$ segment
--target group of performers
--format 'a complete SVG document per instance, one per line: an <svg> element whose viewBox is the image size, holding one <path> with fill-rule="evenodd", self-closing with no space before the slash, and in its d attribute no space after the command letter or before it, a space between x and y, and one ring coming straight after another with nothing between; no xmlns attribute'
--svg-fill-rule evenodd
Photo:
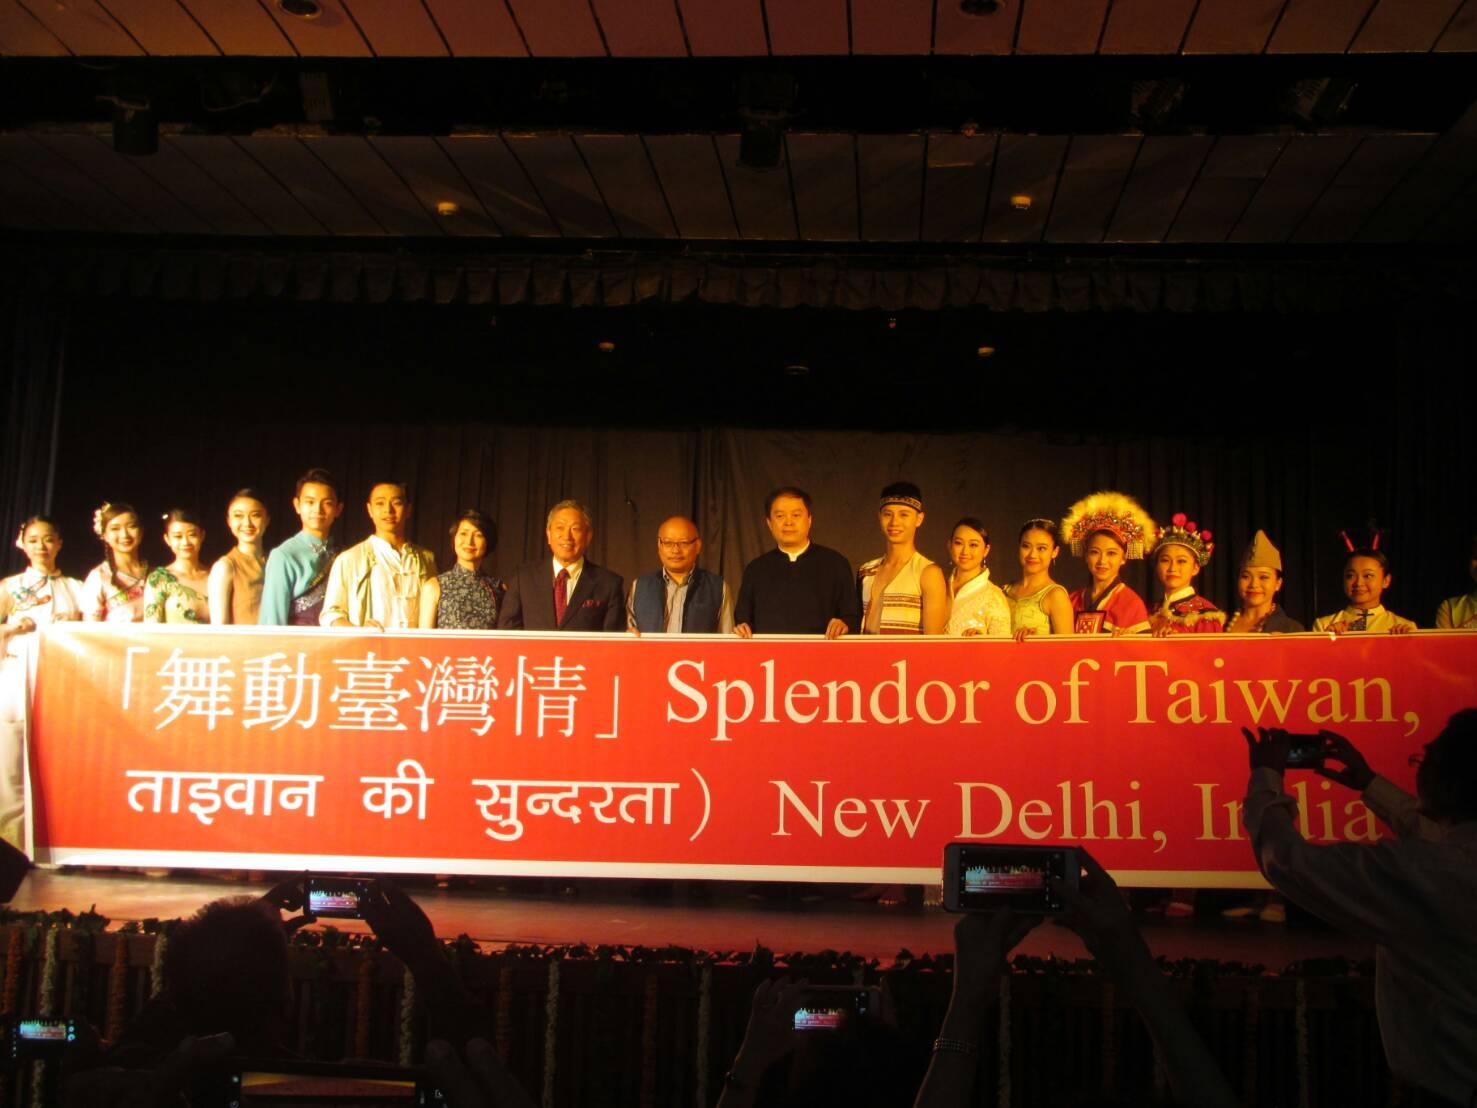
<svg viewBox="0 0 1477 1108"><path fill-rule="evenodd" d="M55 620L282 625L365 624L378 587L402 618L376 626L494 629L504 586L481 567L496 542L495 524L479 511L463 512L450 532L457 565L437 576L432 553L402 539L408 507L392 494L402 486L377 485L367 508L383 538L338 552L330 533L344 506L330 474L312 469L298 482L293 502L302 530L267 555L264 542L270 519L261 495L245 488L231 498L225 514L235 546L208 567L200 560L206 530L196 514L176 508L163 519L163 540L174 558L152 567L143 554L144 531L138 513L124 503L105 504L95 513L93 530L103 546L103 559L80 581L57 571L62 535L53 521L39 516L26 520L15 540L31 564L24 571L0 581L0 624L7 638ZM922 633L965 637L1070 634L1286 633L1304 631L1276 602L1283 578L1278 547L1259 529L1241 557L1238 607L1229 615L1195 590L1195 580L1216 550L1212 532L1180 512L1162 527L1130 495L1101 491L1075 502L1061 520L1030 519L1018 530L1019 579L1001 589L985 564L991 549L990 533L978 518L959 519L950 532L948 572L916 551L925 506L918 486L901 481L882 490L878 515L888 553L859 567L856 580L861 616L850 629L874 633ZM1377 541L1360 548L1345 538L1348 549L1343 578L1347 607L1314 620L1313 630L1339 633L1410 632L1416 623L1385 608L1381 598L1392 582L1390 562ZM368 569L363 597L326 604L336 558L342 574L352 574L349 560L391 563L382 588ZM1125 562L1151 558L1161 594L1152 607L1120 578ZM803 518L798 553L809 548L810 498L795 488L772 494L765 513L788 511ZM1434 620L1437 628L1477 627L1476 591L1443 602ZM1091 584L1070 593L1052 577L1063 547L1085 561ZM785 534L769 521L781 552L787 551ZM741 620L740 634L770 629ZM1470 569L1477 582L1476 540ZM411 593L396 583L414 577Z"/></svg>

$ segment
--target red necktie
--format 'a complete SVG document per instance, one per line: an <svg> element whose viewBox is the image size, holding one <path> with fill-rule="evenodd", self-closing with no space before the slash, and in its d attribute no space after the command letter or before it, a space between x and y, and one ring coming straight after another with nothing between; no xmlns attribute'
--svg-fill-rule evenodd
<svg viewBox="0 0 1477 1108"><path fill-rule="evenodd" d="M568 598L568 585L569 573L566 568L561 568L555 578L553 594L556 622L556 628L562 626L567 608Z"/></svg>

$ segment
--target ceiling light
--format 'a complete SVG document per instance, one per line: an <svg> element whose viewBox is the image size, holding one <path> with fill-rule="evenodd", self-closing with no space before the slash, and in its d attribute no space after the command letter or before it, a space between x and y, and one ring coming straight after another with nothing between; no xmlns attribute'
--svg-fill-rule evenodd
<svg viewBox="0 0 1477 1108"><path fill-rule="evenodd" d="M785 366L784 369L785 374L796 377L808 375L810 372L810 367L802 363L793 363Z"/></svg>
<svg viewBox="0 0 1477 1108"><path fill-rule="evenodd" d="M612 353L616 350L616 346L615 342L608 340L602 340L596 343L597 350L604 354L608 354Z"/></svg>
<svg viewBox="0 0 1477 1108"><path fill-rule="evenodd" d="M977 348L977 356L982 359L992 357L996 352L996 347L988 345L982 345Z"/></svg>
<svg viewBox="0 0 1477 1108"><path fill-rule="evenodd" d="M1009 202L1012 207L1017 210L1024 211L1029 210L1032 204L1032 198L1029 194L1019 193L1010 196Z"/></svg>
<svg viewBox="0 0 1477 1108"><path fill-rule="evenodd" d="M318 0L276 0L277 7L286 14L305 20L317 19L322 13L322 8Z"/></svg>
<svg viewBox="0 0 1477 1108"><path fill-rule="evenodd" d="M441 201L436 204L436 211L438 215L445 217L449 217L457 214L460 209L457 203L450 201Z"/></svg>

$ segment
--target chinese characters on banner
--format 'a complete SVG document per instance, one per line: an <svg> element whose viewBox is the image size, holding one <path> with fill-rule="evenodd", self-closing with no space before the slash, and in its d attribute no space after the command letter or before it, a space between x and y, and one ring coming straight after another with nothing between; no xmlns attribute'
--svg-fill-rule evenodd
<svg viewBox="0 0 1477 1108"><path fill-rule="evenodd" d="M1476 703L1477 635L1216 637L1164 640L1087 637L1028 641L861 639L837 642L624 636L384 634L67 625L45 631L30 739L33 829L39 859L56 862L570 875L934 881L946 841L1085 843L1127 884L1258 884L1238 808L1248 774L1241 725L1336 730L1354 739L1378 770L1409 786L1408 756L1434 737L1450 713ZM1305 832L1314 842L1369 841L1384 832L1356 796L1311 773L1289 773Z"/></svg>

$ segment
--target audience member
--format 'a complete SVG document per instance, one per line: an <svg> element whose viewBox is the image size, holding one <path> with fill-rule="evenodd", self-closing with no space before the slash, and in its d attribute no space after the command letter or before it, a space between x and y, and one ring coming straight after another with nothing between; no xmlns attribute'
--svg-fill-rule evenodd
<svg viewBox="0 0 1477 1108"><path fill-rule="evenodd" d="M1297 804L1283 786L1291 738L1283 730L1245 730L1251 771L1244 807L1246 826L1260 871L1288 899L1332 924L1376 943L1376 1004L1382 1041L1392 1073L1426 1092L1434 1104L1471 1105L1477 1098L1477 854L1477 708L1455 713L1420 757L1416 778L1419 811L1391 784L1374 776L1351 742L1325 732L1325 758L1341 764L1326 768L1323 775L1361 790L1373 809L1387 817L1397 837L1372 843L1308 844L1299 830Z"/></svg>
<svg viewBox="0 0 1477 1108"><path fill-rule="evenodd" d="M331 627L366 627L384 630L434 626L434 598L424 587L437 573L434 553L407 540L406 533L412 506L406 485L399 482L379 482L372 487L365 508L375 528L374 534L337 555L329 572L327 592L319 623Z"/></svg>
<svg viewBox="0 0 1477 1108"><path fill-rule="evenodd" d="M595 528L589 511L577 500L564 500L553 506L546 519L546 539L553 561L541 560L521 565L510 582L498 620L499 629L554 630L573 632L613 632L625 629L624 582L620 576L586 558L586 553L594 538Z"/></svg>
<svg viewBox="0 0 1477 1108"><path fill-rule="evenodd" d="M859 631L860 607L850 564L840 553L809 541L813 525L812 502L808 493L791 485L771 491L765 501L765 521L777 548L754 559L745 568L735 612L735 633L746 639L755 634L824 634L828 640Z"/></svg>
<svg viewBox="0 0 1477 1108"><path fill-rule="evenodd" d="M694 521L681 516L673 516L662 523L658 530L657 549L661 568L637 578L632 585L627 605L628 629L637 633L730 633L733 629L734 598L723 577L696 566L703 547L701 535Z"/></svg>

